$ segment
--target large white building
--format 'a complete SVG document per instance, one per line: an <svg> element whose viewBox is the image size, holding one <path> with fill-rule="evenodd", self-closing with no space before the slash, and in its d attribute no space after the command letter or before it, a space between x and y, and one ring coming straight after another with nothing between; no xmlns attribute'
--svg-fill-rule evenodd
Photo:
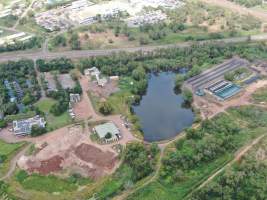
<svg viewBox="0 0 267 200"><path fill-rule="evenodd" d="M32 127L35 125L42 128L45 128L46 124L46 123L45 119L37 115L34 117L30 118L21 120L17 120L13 121L13 128L14 134L18 136L29 135L31 132Z"/></svg>

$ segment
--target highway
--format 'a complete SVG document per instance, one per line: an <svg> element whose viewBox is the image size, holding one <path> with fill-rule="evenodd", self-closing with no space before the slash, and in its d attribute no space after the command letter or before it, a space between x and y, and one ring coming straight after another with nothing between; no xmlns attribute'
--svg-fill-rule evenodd
<svg viewBox="0 0 267 200"><path fill-rule="evenodd" d="M34 51L17 51L4 53L0 53L0 62L3 62L11 60L14 61L21 59L31 59L35 60L40 59L52 59L62 57L70 58L71 59L75 59L95 56L110 55L114 53L123 52L135 52L139 51L148 52L152 51L156 49L167 48L183 48L188 47L194 44L206 44L210 43L217 44L229 44L234 43L249 42L247 35L243 37L237 37L224 39L210 40L195 42L185 42L174 44L161 45L153 46L145 46L129 48L110 49L102 50L77 50L57 52L53 52L43 51L42 49ZM267 41L267 34L260 34L256 35L250 36L250 41L253 42Z"/></svg>

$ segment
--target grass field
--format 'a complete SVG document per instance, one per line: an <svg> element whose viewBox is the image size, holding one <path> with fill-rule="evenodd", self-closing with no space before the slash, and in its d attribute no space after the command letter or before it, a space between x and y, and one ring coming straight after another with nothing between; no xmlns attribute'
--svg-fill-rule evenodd
<svg viewBox="0 0 267 200"><path fill-rule="evenodd" d="M77 189L77 185L68 180L64 180L51 175L47 176L42 176L37 174L27 175L27 173L23 171L19 171L16 175L17 180L18 180L25 190L33 190L46 192L50 193L57 192L69 191L73 191Z"/></svg>
<svg viewBox="0 0 267 200"><path fill-rule="evenodd" d="M7 193L18 197L18 199L22 199L43 200L55 200L78 199L85 199L85 196L87 196L88 192L94 183L91 179L83 178L81 176L73 175L69 177L57 177L53 175L44 176L36 174L32 174L30 175L26 172L22 170L17 170L12 178L8 182L9 187L7 189Z"/></svg>
<svg viewBox="0 0 267 200"><path fill-rule="evenodd" d="M40 111L44 112L46 117L47 123L47 128L53 130L51 129L56 129L64 126L72 122L72 121L68 113L66 112L59 116L55 116L49 112L50 108L57 102L55 100L48 98L46 99L44 99L36 103L35 106L39 108L40 110Z"/></svg>
<svg viewBox="0 0 267 200"><path fill-rule="evenodd" d="M2 161L0 163L0 177L6 173L9 167L9 163L12 158L16 153L19 149L20 150L25 143L18 143L10 144L3 142L5 141L0 140L0 157Z"/></svg>
<svg viewBox="0 0 267 200"><path fill-rule="evenodd" d="M267 103L267 87L263 87L265 88L261 88L259 89L252 95L253 99L256 103L262 103L260 102Z"/></svg>

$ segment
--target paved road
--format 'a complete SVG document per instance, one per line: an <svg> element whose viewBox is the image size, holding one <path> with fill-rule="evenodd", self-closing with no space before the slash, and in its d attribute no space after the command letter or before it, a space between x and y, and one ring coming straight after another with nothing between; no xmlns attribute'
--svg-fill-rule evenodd
<svg viewBox="0 0 267 200"><path fill-rule="evenodd" d="M97 56L105 55L109 55L115 53L124 51L127 52L133 52L140 51L147 52L152 51L156 49L163 48L182 48L191 46L193 44L205 44L209 43L220 44L225 44L245 42L248 41L248 37L234 37L236 38L221 39L215 40L211 40L196 42L185 42L181 43L164 45L152 46L145 46L130 48L111 49L103 50L77 50L73 51L53 52L49 52L41 50L37 51L25 52L26 51L16 52L12 52L4 53L0 54L0 62L4 62L10 60L17 60L25 58L27 59L31 59L35 60L40 58L43 59L52 59L60 57L65 57L73 59L77 58ZM257 35L251 36L251 41L266 41L267 39L267 34L259 34L261 35Z"/></svg>

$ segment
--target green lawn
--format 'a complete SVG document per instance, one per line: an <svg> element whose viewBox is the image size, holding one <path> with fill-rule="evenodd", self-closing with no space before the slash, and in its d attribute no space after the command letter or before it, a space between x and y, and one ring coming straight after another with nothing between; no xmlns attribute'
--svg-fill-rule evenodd
<svg viewBox="0 0 267 200"><path fill-rule="evenodd" d="M16 177L19 182L23 187L25 189L29 190L33 190L51 193L55 192L72 191L76 190L77 188L77 184L73 183L68 180L64 180L51 175L45 176L39 175L37 174L27 175L27 173L23 171L19 171L16 175Z"/></svg>
<svg viewBox="0 0 267 200"><path fill-rule="evenodd" d="M26 143L16 143L10 144L3 142L5 141L0 140L0 156L2 160L0 166L0 177L6 173L9 167L9 162L19 149L23 148L21 147Z"/></svg>
<svg viewBox="0 0 267 200"><path fill-rule="evenodd" d="M51 130L55 129L60 128L72 122L72 121L68 113L69 112L66 112L59 116L55 116L49 112L50 109L56 102L57 101L49 98L46 98L36 103L35 106L39 108L40 110L40 111L44 112L46 117L47 123L47 128Z"/></svg>
<svg viewBox="0 0 267 200"><path fill-rule="evenodd" d="M36 103L35 106L36 106L40 109L39 110L45 113L48 113L50 109L56 102L57 101L49 98L45 99L44 99Z"/></svg>

